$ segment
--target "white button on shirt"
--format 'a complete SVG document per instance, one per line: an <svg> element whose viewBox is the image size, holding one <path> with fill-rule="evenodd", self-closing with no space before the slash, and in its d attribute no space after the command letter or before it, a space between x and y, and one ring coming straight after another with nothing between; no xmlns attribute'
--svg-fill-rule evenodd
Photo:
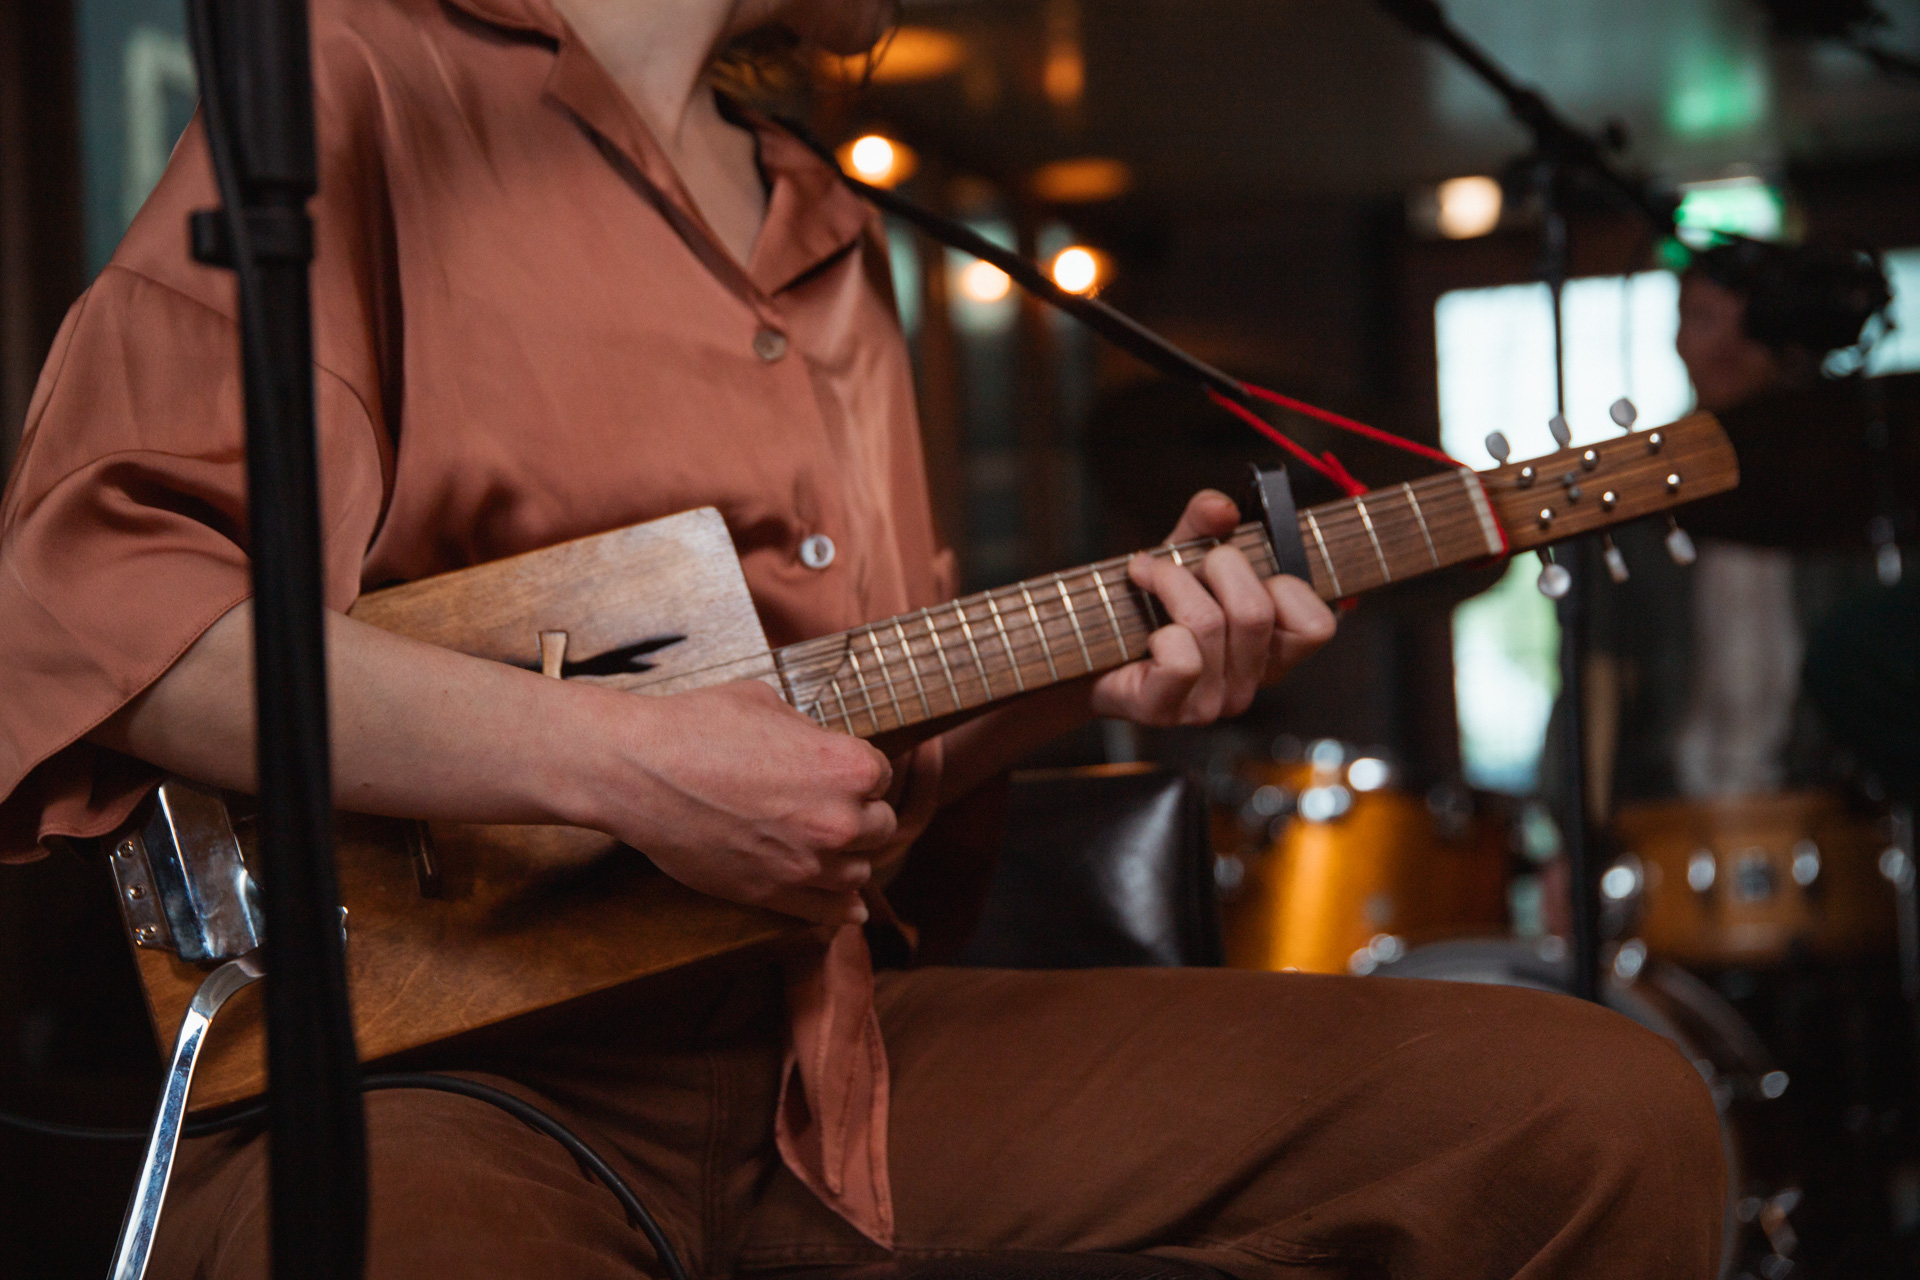
<svg viewBox="0 0 1920 1280"><path fill-rule="evenodd" d="M822 570L831 565L835 557L836 549L832 540L826 535L816 533L805 538L801 543L799 549L799 558L804 565L814 570Z"/></svg>
<svg viewBox="0 0 1920 1280"><path fill-rule="evenodd" d="M762 328L756 332L752 340L752 347L757 356L767 363L774 363L783 358L788 348L788 341L785 335L774 329Z"/></svg>

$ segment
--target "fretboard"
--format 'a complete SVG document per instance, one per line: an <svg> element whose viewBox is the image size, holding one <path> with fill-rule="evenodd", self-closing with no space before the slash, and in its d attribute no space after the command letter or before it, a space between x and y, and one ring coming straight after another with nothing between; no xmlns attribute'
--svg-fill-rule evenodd
<svg viewBox="0 0 1920 1280"><path fill-rule="evenodd" d="M791 703L825 727L869 738L980 708L997 701L1146 657L1150 632L1168 621L1158 603L1130 581L1125 556L1029 580L781 649L774 655L784 688ZM1335 600L1457 563L1500 554L1504 543L1475 473L1461 470L1310 508L1299 514L1300 534L1317 594ZM1228 537L1263 578L1277 573L1273 549L1262 525L1248 522ZM1203 559L1219 539L1156 547L1147 554L1191 565Z"/></svg>

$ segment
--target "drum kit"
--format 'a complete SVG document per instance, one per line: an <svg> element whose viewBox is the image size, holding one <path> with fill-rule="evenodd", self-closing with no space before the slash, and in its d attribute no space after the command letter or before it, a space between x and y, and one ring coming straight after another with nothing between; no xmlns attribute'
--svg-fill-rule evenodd
<svg viewBox="0 0 1920 1280"><path fill-rule="evenodd" d="M1911 854L1888 829L1888 816L1833 792L1809 791L1732 799L1672 801L1623 807L1611 826L1614 857L1601 878L1607 936L1604 1003L1679 1045L1709 1084L1720 1112L1729 1176L1722 1275L1780 1280L1798 1272L1793 1214L1802 1202L1800 1163L1778 1138L1777 1110L1793 1082L1746 1019L1706 976L1890 958L1899 938L1897 888L1914 880ZM1570 991L1572 964L1562 937L1510 935L1509 882L1526 867L1519 807L1504 798L1443 786L1422 797L1404 791L1384 757L1329 739L1301 745L1284 738L1268 758L1215 768L1213 825L1228 963L1234 967L1495 983Z"/></svg>

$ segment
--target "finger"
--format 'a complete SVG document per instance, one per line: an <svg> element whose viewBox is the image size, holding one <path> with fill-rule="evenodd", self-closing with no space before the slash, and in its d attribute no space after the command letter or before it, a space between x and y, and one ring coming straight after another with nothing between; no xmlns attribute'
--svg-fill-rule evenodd
<svg viewBox="0 0 1920 1280"><path fill-rule="evenodd" d="M1220 537L1232 531L1238 525L1240 517L1238 507L1231 498L1217 490L1207 489L1197 493L1191 498L1167 541L1176 544L1200 538Z"/></svg>
<svg viewBox="0 0 1920 1280"><path fill-rule="evenodd" d="M1135 695L1138 718L1144 723L1160 726L1180 725L1190 719L1195 695L1205 670L1204 658L1191 632L1184 627L1168 626L1155 631L1149 638L1150 661L1133 668L1139 672Z"/></svg>
<svg viewBox="0 0 1920 1280"><path fill-rule="evenodd" d="M1137 583L1158 597L1170 621L1190 632L1204 664L1190 696L1205 721L1220 713L1221 683L1227 662L1227 616L1209 590L1177 563L1154 557L1134 557L1127 569Z"/></svg>
<svg viewBox="0 0 1920 1280"><path fill-rule="evenodd" d="M891 760L883 753L864 742L859 742L865 757L861 762L862 766L873 769L874 773L871 785L862 793L861 798L867 800L878 800L884 798L891 789L894 781L894 772Z"/></svg>
<svg viewBox="0 0 1920 1280"><path fill-rule="evenodd" d="M819 924L829 925L864 924L869 917L868 909L857 893L802 887L795 887L781 890L767 899L765 905L773 910Z"/></svg>
<svg viewBox="0 0 1920 1280"><path fill-rule="evenodd" d="M1234 716L1247 709L1265 673L1273 645L1277 605L1243 553L1234 547L1222 545L1210 552L1202 564L1201 577L1221 609L1225 622L1222 713Z"/></svg>
<svg viewBox="0 0 1920 1280"><path fill-rule="evenodd" d="M893 839L898 829L897 814L891 805L879 800L868 800L861 804L858 821L858 829L854 838L841 846L839 851L848 853L881 848Z"/></svg>
<svg viewBox="0 0 1920 1280"><path fill-rule="evenodd" d="M1290 575L1268 579L1265 585L1275 605L1275 625L1265 678L1268 683L1279 679L1296 664L1328 642L1336 632L1336 616L1305 581Z"/></svg>
<svg viewBox="0 0 1920 1280"><path fill-rule="evenodd" d="M799 887L815 888L835 893L858 890L872 881L875 866L871 857L857 853L829 853L821 856L818 873L801 882Z"/></svg>

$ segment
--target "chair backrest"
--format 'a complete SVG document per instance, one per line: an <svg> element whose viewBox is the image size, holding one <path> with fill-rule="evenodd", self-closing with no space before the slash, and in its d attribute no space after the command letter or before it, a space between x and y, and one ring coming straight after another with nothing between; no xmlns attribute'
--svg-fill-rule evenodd
<svg viewBox="0 0 1920 1280"><path fill-rule="evenodd" d="M1008 803L1006 835L980 924L959 957L959 964L986 967L1031 968L1215 965L1222 963L1220 923L1204 796L1189 776L1142 764L1017 773Z"/></svg>

